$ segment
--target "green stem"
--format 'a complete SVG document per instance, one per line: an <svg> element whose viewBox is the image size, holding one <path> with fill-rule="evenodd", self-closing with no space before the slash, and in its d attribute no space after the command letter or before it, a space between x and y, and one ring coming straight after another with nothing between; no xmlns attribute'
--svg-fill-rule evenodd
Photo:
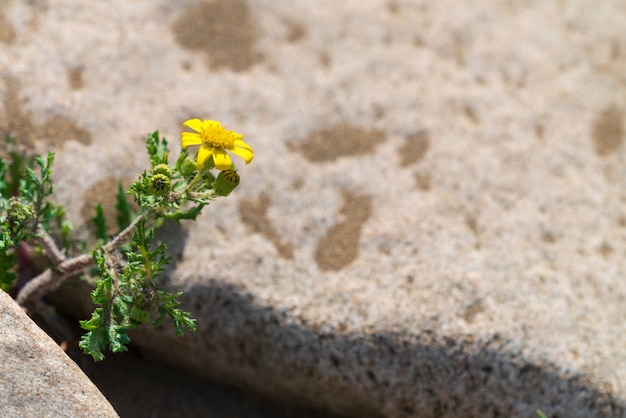
<svg viewBox="0 0 626 418"><path fill-rule="evenodd" d="M191 182L190 181L182 194L185 195L191 190L202 177L204 173L203 174L203 170L199 170L195 177L193 178Z"/></svg>
<svg viewBox="0 0 626 418"><path fill-rule="evenodd" d="M192 181L188 183L187 187L184 190L182 194L183 196L190 192L193 188L203 176L206 172L212 168L212 164L206 163L205 163L203 167L199 169L198 173L196 175L192 180Z"/></svg>

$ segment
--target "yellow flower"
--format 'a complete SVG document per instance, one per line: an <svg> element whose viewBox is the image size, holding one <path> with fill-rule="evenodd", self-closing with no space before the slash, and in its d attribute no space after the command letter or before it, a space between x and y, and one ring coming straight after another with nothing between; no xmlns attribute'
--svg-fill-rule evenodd
<svg viewBox="0 0 626 418"><path fill-rule="evenodd" d="M198 169L202 167L207 160L212 157L216 169L221 170L232 169L232 161L226 151L227 150L243 158L247 165L253 160L254 153L253 149L246 143L242 140L243 135L223 128L219 122L211 120L189 119L182 124L197 132L182 132L181 137L181 142L183 149L193 145L202 145L198 150L196 163Z"/></svg>

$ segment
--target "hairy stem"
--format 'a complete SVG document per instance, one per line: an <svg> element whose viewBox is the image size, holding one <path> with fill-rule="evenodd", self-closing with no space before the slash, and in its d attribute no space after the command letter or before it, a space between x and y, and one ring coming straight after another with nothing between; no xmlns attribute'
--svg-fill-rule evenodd
<svg viewBox="0 0 626 418"><path fill-rule="evenodd" d="M204 192L191 192L191 191L187 193L187 197L191 199L213 199L216 197L216 193L212 190Z"/></svg>
<svg viewBox="0 0 626 418"><path fill-rule="evenodd" d="M108 243L104 247L105 252L111 252L117 249L127 241L130 239L136 228L138 223L146 219L151 212L144 212L136 217L126 228L119 233Z"/></svg>
<svg viewBox="0 0 626 418"><path fill-rule="evenodd" d="M46 256L50 261L54 265L58 265L65 261L66 257L58 247L52 238L45 230L40 224L37 230L37 235L39 242L43 249Z"/></svg>

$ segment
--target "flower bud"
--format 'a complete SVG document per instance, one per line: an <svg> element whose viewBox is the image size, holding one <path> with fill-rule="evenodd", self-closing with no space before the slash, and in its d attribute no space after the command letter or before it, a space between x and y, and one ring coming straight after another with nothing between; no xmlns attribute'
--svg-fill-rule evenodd
<svg viewBox="0 0 626 418"><path fill-rule="evenodd" d="M196 162L190 158L185 158L181 165L180 166L180 173L186 178L190 177L194 174L197 169Z"/></svg>
<svg viewBox="0 0 626 418"><path fill-rule="evenodd" d="M162 196L168 194L170 189L171 182L169 177L163 174L155 174L149 178L149 182L150 190L156 195Z"/></svg>
<svg viewBox="0 0 626 418"><path fill-rule="evenodd" d="M155 166L152 169L153 174L162 174L168 177L170 179L172 175L172 171L168 164L159 164Z"/></svg>
<svg viewBox="0 0 626 418"><path fill-rule="evenodd" d="M239 184L240 180L239 176L235 170L228 169L220 172L215 181L214 185L214 189L217 195L222 196L226 196L230 194Z"/></svg>

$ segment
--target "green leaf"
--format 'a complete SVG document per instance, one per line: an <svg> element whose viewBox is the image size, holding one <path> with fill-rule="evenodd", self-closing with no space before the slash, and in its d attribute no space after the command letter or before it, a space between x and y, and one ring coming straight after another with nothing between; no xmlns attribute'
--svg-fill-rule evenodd
<svg viewBox="0 0 626 418"><path fill-rule="evenodd" d="M59 225L58 225L61 233L64 245L67 248L71 247L72 245L70 234L73 229L73 225L71 221L67 220L68 219L57 218Z"/></svg>
<svg viewBox="0 0 626 418"><path fill-rule="evenodd" d="M132 209L128 200L127 195L123 187L122 182L118 182L118 188L116 198L116 204L115 206L117 213L116 217L117 225L120 231L127 227L132 221L133 216Z"/></svg>
<svg viewBox="0 0 626 418"><path fill-rule="evenodd" d="M129 343L130 339L127 334L127 328L121 325L117 324L111 324L108 329L108 333L107 336L109 340L109 346L112 352L120 352L127 351L127 347L124 345Z"/></svg>
<svg viewBox="0 0 626 418"><path fill-rule="evenodd" d="M92 218L95 228L95 234L97 239L102 241L106 241L108 239L106 222L102 205L98 203L95 208L95 214Z"/></svg>
<svg viewBox="0 0 626 418"><path fill-rule="evenodd" d="M83 320L79 321L81 328L88 331L93 331L99 329L102 324L102 318L103 308L96 308L92 314L92 317L88 320Z"/></svg>
<svg viewBox="0 0 626 418"><path fill-rule="evenodd" d="M11 160L8 169L8 173L10 177L10 182L6 185L8 185L7 196L12 196L17 194L20 187L20 182L22 178L22 174L24 165L30 165L30 161L26 162L27 158L21 153L15 150L12 138L7 139L9 147Z"/></svg>
<svg viewBox="0 0 626 418"><path fill-rule="evenodd" d="M150 321L150 317L151 317L150 311L139 307L140 306L133 306L130 312L130 318L138 323L146 323Z"/></svg>
<svg viewBox="0 0 626 418"><path fill-rule="evenodd" d="M129 308L128 304L131 298L126 298L122 296L117 296L113 298L111 305L112 307L112 313L114 317L119 318L125 319L129 317ZM124 322L123 320L120 322Z"/></svg>
<svg viewBox="0 0 626 418"><path fill-rule="evenodd" d="M104 334L101 330L97 329L89 332L82 336L80 341L79 346L85 354L91 355L96 362L104 359L104 355L102 351L106 349L106 343Z"/></svg>
<svg viewBox="0 0 626 418"><path fill-rule="evenodd" d="M0 195L2 199L5 199L12 194L8 193L9 183L7 178L8 172L8 166L6 162L0 157Z"/></svg>
<svg viewBox="0 0 626 418"><path fill-rule="evenodd" d="M167 140L164 138L160 138L158 131L152 132L154 133L149 134L146 143L146 147L150 158L151 166L153 167L159 164L168 164L168 149Z"/></svg>
<svg viewBox="0 0 626 418"><path fill-rule="evenodd" d="M81 328L90 331L82 336L78 346L87 354L91 355L94 359L94 361L99 361L104 359L104 354L101 352L107 348L107 339L103 327L102 329L103 322L102 318L103 308L97 308L92 314L91 319L82 321L79 321Z"/></svg>
<svg viewBox="0 0 626 418"><path fill-rule="evenodd" d="M185 327L191 331L191 332L195 332L197 328L196 320L191 318L188 313L183 311L179 309L174 309L170 315L173 318L177 336L182 336L184 333L183 327Z"/></svg>
<svg viewBox="0 0 626 418"><path fill-rule="evenodd" d="M201 203L185 211L178 211L170 213L167 213L162 216L169 219L173 219L177 221L182 220L195 220L202 210L206 203Z"/></svg>
<svg viewBox="0 0 626 418"><path fill-rule="evenodd" d="M2 236L0 243L0 290L8 291L12 286L17 276L15 272L16 261L13 254L8 249L11 245L11 241Z"/></svg>
<svg viewBox="0 0 626 418"><path fill-rule="evenodd" d="M33 202L37 201L37 192L40 187L40 183L39 179L34 172L30 167L25 167L22 173L19 183L19 195L23 197L26 200Z"/></svg>
<svg viewBox="0 0 626 418"><path fill-rule="evenodd" d="M113 280L106 266L106 262L104 256L104 251L101 247L91 252L96 262L96 266L100 273L100 277L95 278L95 287L91 293L91 297L94 304L104 306L108 306L111 301L112 297Z"/></svg>

